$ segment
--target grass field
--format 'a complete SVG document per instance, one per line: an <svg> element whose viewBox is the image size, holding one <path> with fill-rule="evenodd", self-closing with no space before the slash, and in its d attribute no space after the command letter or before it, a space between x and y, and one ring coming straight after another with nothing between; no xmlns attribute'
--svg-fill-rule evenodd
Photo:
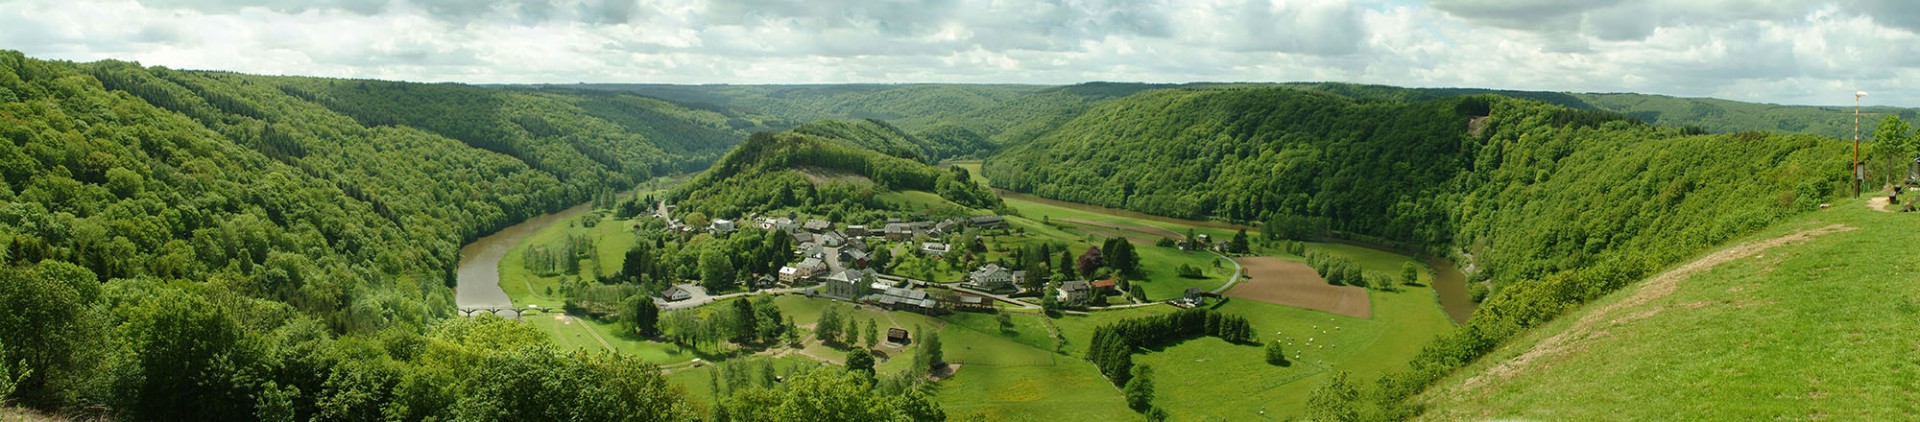
<svg viewBox="0 0 1920 422"><path fill-rule="evenodd" d="M558 292L562 279L570 275L538 276L524 268L523 253L528 247L559 244L571 235L585 235L594 240L595 248L594 259L583 260L580 273L571 277L589 278L597 274L611 274L617 272L627 250L631 248L636 238L631 233L631 223L594 213L558 222L542 229L519 244L512 247L500 261L500 285L516 305L534 304L544 307L562 307L565 300ZM599 219L593 227L586 227L583 223L588 219Z"/></svg>
<svg viewBox="0 0 1920 422"><path fill-rule="evenodd" d="M1697 271L1650 279L1627 287L1520 336L1430 389L1421 399L1430 406L1426 419L1654 420L1915 420L1920 414L1920 338L1911 335L1920 324L1920 279L1913 275L1920 258L1920 233L1911 229L1920 215L1869 211L1857 199L1779 224L1678 267ZM1791 235L1837 226L1855 228L1800 238Z"/></svg>
<svg viewBox="0 0 1920 422"><path fill-rule="evenodd" d="M1228 344L1212 338L1196 339L1136 355L1136 362L1156 366L1160 393L1155 402L1179 420L1287 418L1297 416L1309 393L1336 367L1366 378L1403 364L1427 340L1452 328L1428 289L1411 288L1399 292L1371 292L1372 318L1360 319L1248 300L1229 300L1217 309L1249 318L1261 339L1282 339L1301 356L1291 368L1267 366L1259 346ZM1009 312L1012 326L1003 329L994 315L965 313L937 317L865 307L849 307L862 328L868 320L878 321L880 331L893 326L913 331L916 341L924 338L923 330L939 330L946 360L960 364L957 374L935 386L937 395L949 416L983 415L996 420L1131 420L1140 417L1124 406L1122 394L1081 357L1094 327L1121 319L1172 312L1172 306L1154 306L1051 318L1033 313ZM1075 254L1114 235L1138 235L1133 231L1048 220L1080 219L1107 225L1150 227L1184 234L1189 228L1225 239L1232 231L1046 204L1010 198L1006 203L1021 213L1007 221L1025 235L991 236L986 260L1004 259L1008 251L1036 242L1066 243ZM552 334L560 346L590 350L607 349L587 331L598 333L614 350L673 366L668 376L702 404L712 399L713 366L684 364L700 354L626 335L614 324L577 320L566 323L550 316L532 315L527 322ZM561 298L546 295L545 288L558 285L560 277L533 277L521 269L520 252L528 245L553 244L573 233L595 237L600 271L612 272L632 238L622 221L604 220L589 229L575 220L546 227L509 252L501 264L502 284L516 302L559 307ZM1178 297L1190 286L1211 290L1225 283L1234 266L1213 253L1190 253L1149 244L1137 247L1148 277L1137 281L1154 300ZM721 360L721 364L747 364L772 359L783 374L787 368L844 361L845 351L808 340L803 348ZM846 303L786 294L773 301L811 340L811 329L826 306ZM1408 257L1346 245L1313 243L1310 248L1351 256L1369 271L1395 273ZM889 357L876 366L883 374L908 370L915 349L884 346L878 349ZM1176 277L1173 267L1190 264L1205 269L1206 279ZM908 203L938 199L930 194L907 193L890 195L887 200ZM941 268L941 276L956 277L960 270Z"/></svg>

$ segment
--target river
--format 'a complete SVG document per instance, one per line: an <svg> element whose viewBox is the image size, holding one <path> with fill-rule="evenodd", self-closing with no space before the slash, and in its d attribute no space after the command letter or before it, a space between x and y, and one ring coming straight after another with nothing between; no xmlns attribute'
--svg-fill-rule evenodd
<svg viewBox="0 0 1920 422"><path fill-rule="evenodd" d="M555 213L546 214L532 218L476 240L462 247L457 268L456 299L459 308L494 307L512 307L512 301L499 285L499 263L511 248L553 222L583 215L593 210L591 203L584 203Z"/></svg>
<svg viewBox="0 0 1920 422"><path fill-rule="evenodd" d="M1435 278L1432 286L1445 313L1457 324L1464 324L1476 309L1478 304L1473 303L1466 287L1466 277L1452 261L1437 257L1421 257L1422 261L1434 272ZM1257 228L1218 221L1198 221L1109 208L1086 204L1055 200L996 188L994 191L1002 197L1071 209L1166 223L1232 230L1238 229L1257 230ZM1366 242L1343 239L1333 239L1334 242L1416 256L1422 255Z"/></svg>

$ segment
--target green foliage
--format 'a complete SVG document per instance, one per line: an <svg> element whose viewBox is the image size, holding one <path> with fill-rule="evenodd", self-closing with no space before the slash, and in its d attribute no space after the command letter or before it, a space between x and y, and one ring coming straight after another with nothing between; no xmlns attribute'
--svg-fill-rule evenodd
<svg viewBox="0 0 1920 422"><path fill-rule="evenodd" d="M1131 368L1131 374L1123 389L1123 393L1130 408L1143 413L1152 407L1152 401L1154 394L1154 386L1152 380L1152 371L1149 365L1138 365Z"/></svg>
<svg viewBox="0 0 1920 422"><path fill-rule="evenodd" d="M947 363L944 359L944 352L943 345L937 331L922 331L918 333L923 337L920 340L920 353L927 355L927 362L929 366L928 370L937 370L946 367Z"/></svg>
<svg viewBox="0 0 1920 422"><path fill-rule="evenodd" d="M1265 356L1265 360L1270 364L1278 366L1288 366L1289 362L1279 340L1269 341L1264 350Z"/></svg>
<svg viewBox="0 0 1920 422"><path fill-rule="evenodd" d="M1309 398L1307 420L1342 422L1363 420L1359 407L1360 396L1357 388L1348 381L1349 375L1347 371L1338 371L1324 385L1313 391Z"/></svg>
<svg viewBox="0 0 1920 422"><path fill-rule="evenodd" d="M1351 285L1364 287L1368 285L1362 267L1347 256L1316 251L1306 253L1307 263L1329 283L1335 285Z"/></svg>
<svg viewBox="0 0 1920 422"><path fill-rule="evenodd" d="M1189 264L1182 264L1176 268L1176 272L1179 276L1187 278L1200 279L1206 278L1202 268Z"/></svg>
<svg viewBox="0 0 1920 422"><path fill-rule="evenodd" d="M1418 284L1420 274L1422 270L1421 266L1412 262L1406 262L1402 264L1401 273L1399 277L1400 284L1407 285L1413 285Z"/></svg>
<svg viewBox="0 0 1920 422"><path fill-rule="evenodd" d="M872 379L875 374L875 358L868 349L862 348L855 348L848 352L846 360L846 367L848 371L863 374L867 379Z"/></svg>
<svg viewBox="0 0 1920 422"><path fill-rule="evenodd" d="M1132 355L1137 348L1162 346L1200 336L1215 336L1231 343L1251 343L1256 341L1252 327L1247 318L1213 312L1205 308L1190 308L1167 314L1121 320L1095 328L1086 355L1116 386L1125 385L1131 376Z"/></svg>
<svg viewBox="0 0 1920 422"><path fill-rule="evenodd" d="M845 421L941 421L947 418L938 403L921 390L910 389L897 394L885 394L877 390L867 376L855 371L841 371L817 367L791 376L778 390L759 387L736 390L722 401L715 411L734 421L805 421L822 420Z"/></svg>
<svg viewBox="0 0 1920 422"><path fill-rule="evenodd" d="M756 133L708 170L672 192L669 198L684 210L728 217L790 209L853 223L875 223L894 217L923 212L934 215L968 216L967 208L1000 208L999 198L986 188L919 161L878 153L859 141L794 131L776 134ZM888 203L885 193L892 191L922 191L934 193L951 203L944 209L927 210L915 205ZM875 132L908 136L886 128L873 128Z"/></svg>

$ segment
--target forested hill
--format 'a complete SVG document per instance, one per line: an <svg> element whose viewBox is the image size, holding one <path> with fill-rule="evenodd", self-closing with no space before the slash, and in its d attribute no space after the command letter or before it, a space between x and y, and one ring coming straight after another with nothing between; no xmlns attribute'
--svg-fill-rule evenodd
<svg viewBox="0 0 1920 422"><path fill-rule="evenodd" d="M340 419L497 419L538 395L544 419L598 419L620 415L690 416L659 376L631 358L571 356L555 351L536 330L475 319L450 322L454 264L462 241L536 214L566 207L658 175L702 167L746 133L723 116L642 98L582 98L438 85L180 71L111 61L85 64L36 60L8 50L0 57L0 290L0 376L24 375L13 397L17 404L75 415L135 420ZM483 379L504 374L542 382Z"/></svg>
<svg viewBox="0 0 1920 422"><path fill-rule="evenodd" d="M739 109L793 121L809 121L839 119L869 119L885 121L940 147L928 149L929 158L936 161L952 158L984 158L1003 146L1024 143L1059 126L1096 103L1170 85L1098 82L1064 86L935 84L876 85L868 84L834 85L694 85L594 84L524 87L517 88L559 92L614 92L639 94L715 110Z"/></svg>
<svg viewBox="0 0 1920 422"><path fill-rule="evenodd" d="M985 188L969 181L963 168L944 170L902 155L914 155L912 136L882 123L861 120L816 122L782 133L755 133L702 174L675 189L669 197L682 210L716 218L739 218L749 214L776 211L795 211L827 216L856 224L877 222L914 213L967 215L970 208L1000 208L999 198ZM908 199L913 197L900 194L915 191L938 195L930 201ZM901 153L882 153L875 148L895 150Z"/></svg>
<svg viewBox="0 0 1920 422"><path fill-rule="evenodd" d="M1516 333L1692 254L1814 207L1846 190L1847 142L1809 135L1734 134L1704 135L1695 130L1653 126L1618 115L1501 96L1468 96L1409 101L1354 97L1284 87L1156 90L1101 104L1052 133L990 159L983 170L997 186L1056 198L1178 216L1260 221L1268 236L1301 238L1327 234L1376 239L1456 256L1473 269L1474 291L1487 299L1465 327L1429 346L1407 371L1390 377L1353 408L1387 421L1411 416L1401 399Z"/></svg>

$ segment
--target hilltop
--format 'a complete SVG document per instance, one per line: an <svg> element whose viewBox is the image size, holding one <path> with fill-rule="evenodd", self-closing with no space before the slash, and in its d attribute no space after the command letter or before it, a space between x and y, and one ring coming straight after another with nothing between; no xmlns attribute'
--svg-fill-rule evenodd
<svg viewBox="0 0 1920 422"><path fill-rule="evenodd" d="M968 215L971 209L993 209L1001 206L998 196L970 180L964 169L942 170L920 160L924 143L890 125L873 121L817 121L782 133L755 133L704 172L670 192L669 200L688 212L699 212L714 218L734 218L749 214L777 211L795 211L832 217L837 221L848 220L866 222L914 213Z"/></svg>

